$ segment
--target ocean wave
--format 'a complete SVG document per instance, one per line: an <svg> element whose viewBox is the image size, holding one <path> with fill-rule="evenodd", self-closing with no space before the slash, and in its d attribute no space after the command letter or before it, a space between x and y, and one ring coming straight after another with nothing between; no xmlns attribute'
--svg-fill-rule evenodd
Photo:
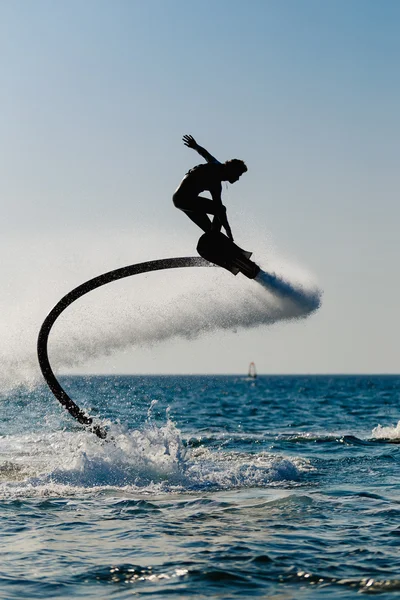
<svg viewBox="0 0 400 600"><path fill-rule="evenodd" d="M268 486L277 482L297 482L310 467L308 460L294 457L288 458L268 452L253 453L213 450L200 446L192 448L185 443L180 432L169 419L163 427L148 422L143 429L127 431L116 425L110 426L110 442L104 442L85 432L57 432L39 435L11 436L0 441L0 447L7 458L1 469L0 494L3 498L18 495L39 496L58 495L110 488L117 488L148 494L172 491L187 492L206 490L225 490Z"/></svg>

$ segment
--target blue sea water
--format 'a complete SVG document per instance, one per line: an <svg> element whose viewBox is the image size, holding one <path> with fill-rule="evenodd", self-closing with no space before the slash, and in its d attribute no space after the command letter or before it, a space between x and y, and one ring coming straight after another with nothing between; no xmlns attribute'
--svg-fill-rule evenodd
<svg viewBox="0 0 400 600"><path fill-rule="evenodd" d="M124 598L139 597L190 599L273 598L277 599L352 598L361 593L387 598L400 595L400 500L399 485L400 447L400 376L259 376L255 381L243 376L110 377L64 377L61 382L74 400L109 427L109 441L104 441L80 427L58 404L47 388L19 389L1 397L0 440L0 598Z"/></svg>

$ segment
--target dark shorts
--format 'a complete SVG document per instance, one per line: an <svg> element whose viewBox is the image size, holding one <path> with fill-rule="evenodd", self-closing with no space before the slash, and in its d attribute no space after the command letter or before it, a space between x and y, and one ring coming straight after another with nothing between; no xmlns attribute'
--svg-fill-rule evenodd
<svg viewBox="0 0 400 600"><path fill-rule="evenodd" d="M200 214L215 214L216 205L214 201L208 198L203 197L196 194L191 191L190 193L184 192L178 189L173 196L173 202L175 207L185 212L192 212Z"/></svg>
<svg viewBox="0 0 400 600"><path fill-rule="evenodd" d="M198 196L192 193L191 194L180 192L179 190L174 193L172 200L175 207L182 210L189 211L196 211L196 201Z"/></svg>

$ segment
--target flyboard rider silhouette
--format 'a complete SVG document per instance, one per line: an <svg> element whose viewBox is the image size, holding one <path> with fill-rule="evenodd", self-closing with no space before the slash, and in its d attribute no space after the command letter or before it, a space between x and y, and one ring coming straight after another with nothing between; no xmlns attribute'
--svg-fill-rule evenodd
<svg viewBox="0 0 400 600"><path fill-rule="evenodd" d="M196 151L207 161L194 167L187 172L173 195L173 202L176 208L183 211L192 221L202 229L204 233L199 240L197 247L198 253L204 258L227 269L236 275L240 271L250 278L255 278L260 269L256 264L249 260L251 253L239 248L233 241L233 235L227 217L226 208L222 202L222 182L226 181L233 184L248 170L246 165L241 159L230 159L223 163L219 161L204 148L197 143L192 135L183 135L183 143ZM211 199L200 195L203 191L208 191L211 195ZM225 229L226 235L221 232L221 227ZM208 216L213 215L213 220Z"/></svg>

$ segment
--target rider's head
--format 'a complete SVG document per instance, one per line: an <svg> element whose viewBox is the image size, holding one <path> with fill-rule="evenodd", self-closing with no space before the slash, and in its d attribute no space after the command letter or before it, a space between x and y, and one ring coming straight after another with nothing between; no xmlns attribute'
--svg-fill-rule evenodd
<svg viewBox="0 0 400 600"><path fill-rule="evenodd" d="M224 180L228 181L229 183L233 183L237 181L241 175L247 171L247 166L242 160L238 159L232 159L224 162Z"/></svg>

